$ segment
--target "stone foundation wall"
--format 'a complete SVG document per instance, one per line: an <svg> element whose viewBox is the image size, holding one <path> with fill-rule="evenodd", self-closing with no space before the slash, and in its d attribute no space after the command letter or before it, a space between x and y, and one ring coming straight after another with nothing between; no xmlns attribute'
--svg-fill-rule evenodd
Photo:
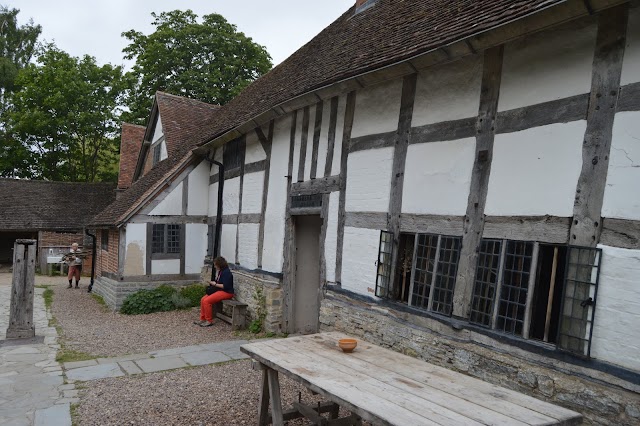
<svg viewBox="0 0 640 426"><path fill-rule="evenodd" d="M174 281L134 282L125 282L117 281L107 277L103 276L95 279L92 292L102 297L108 306L114 310L119 310L127 296L140 290L145 289L153 289L163 285L169 285L177 288L193 284L195 280Z"/></svg>
<svg viewBox="0 0 640 426"><path fill-rule="evenodd" d="M586 424L621 425L640 425L640 384L624 380L606 373L565 362L507 344L485 335L466 329L456 330L449 324L418 315L355 299L343 294L329 291L321 305L320 319L322 331L338 330L378 345L493 383L583 413Z"/></svg>
<svg viewBox="0 0 640 426"><path fill-rule="evenodd" d="M283 308L284 304L283 299L282 282L276 278L268 276L237 270L232 270L234 278L235 299L248 305L246 323L249 324L259 316L261 311L264 316L264 320L263 324L264 330L268 332L279 333L282 331L283 318ZM205 266L202 271L202 281L205 282L209 281L211 276L211 270L210 266Z"/></svg>

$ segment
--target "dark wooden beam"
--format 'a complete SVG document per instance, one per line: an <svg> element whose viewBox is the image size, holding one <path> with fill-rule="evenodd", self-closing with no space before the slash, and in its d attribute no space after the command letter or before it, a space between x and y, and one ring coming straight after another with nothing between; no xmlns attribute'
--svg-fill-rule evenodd
<svg viewBox="0 0 640 426"><path fill-rule="evenodd" d="M628 16L628 3L600 12L595 53L593 63L591 92L587 117L587 128L585 134L582 153L583 163L577 186L574 204L573 220L570 232L570 242L575 245L596 247L602 230L601 213L608 169L612 137L613 124L620 92L620 82L625 45Z"/></svg>
<svg viewBox="0 0 640 426"><path fill-rule="evenodd" d="M422 126L415 127L411 129L411 144L446 141L456 140L475 136L477 117L468 118L443 122L430 124Z"/></svg>
<svg viewBox="0 0 640 426"><path fill-rule="evenodd" d="M294 313L293 306L294 299L293 286L293 268L296 266L292 264L293 248L293 220L290 212L291 202L291 198L290 194L293 177L293 168L295 141L298 111L292 112L292 120L290 134L290 142L287 181L287 189L285 213L285 229L283 253L283 291L284 295L283 318L283 332L293 332L293 317Z"/></svg>
<svg viewBox="0 0 640 426"><path fill-rule="evenodd" d="M483 221L491 167L499 93L500 88L503 54L503 46L485 50L479 110L477 122L476 150L469 195L465 218L462 245L453 299L453 317L468 318L470 309L478 252L483 232L484 225Z"/></svg>
<svg viewBox="0 0 640 426"><path fill-rule="evenodd" d="M242 214L243 188L244 184L245 167L246 149L246 138L244 135L240 140L240 174L239 191L238 218L236 232L235 259L234 263L239 264L239 249L240 217Z"/></svg>
<svg viewBox="0 0 640 426"><path fill-rule="evenodd" d="M244 165L244 175L252 173L255 173L260 172L266 170L267 162L267 160L263 160L259 161L250 163ZM270 157L270 151L266 156Z"/></svg>
<svg viewBox="0 0 640 426"><path fill-rule="evenodd" d="M269 148L265 150L266 155L265 166L265 170L263 184L263 188L260 219L258 243L258 268L262 268L263 251L264 243L265 225L266 211L268 196L270 173L271 149L273 138L275 121L271 120L269 124L268 137L263 146Z"/></svg>
<svg viewBox="0 0 640 426"><path fill-rule="evenodd" d="M147 231L146 240L146 268L145 272L147 276L152 274L152 245L153 223L149 222L146 227Z"/></svg>
<svg viewBox="0 0 640 426"><path fill-rule="evenodd" d="M640 111L640 82L626 85L621 88L621 92L617 104L616 112L629 111Z"/></svg>
<svg viewBox="0 0 640 426"><path fill-rule="evenodd" d="M500 216L486 216L484 225L483 238L505 239L527 241L535 241L553 244L567 244L569 241L569 231L571 223L571 218L566 217L546 216L498 217Z"/></svg>
<svg viewBox="0 0 640 426"><path fill-rule="evenodd" d="M301 135L301 141L299 162L298 173L297 181L300 182L304 181L304 173L306 161L307 146L308 132L310 116L310 110L309 106L305 106L303 110L303 117Z"/></svg>
<svg viewBox="0 0 640 426"><path fill-rule="evenodd" d="M327 154L326 158L324 176L326 177L330 176L332 172L332 168L335 146L335 142L337 119L338 106L340 97L336 96L331 99L330 118L328 136L328 141Z"/></svg>
<svg viewBox="0 0 640 426"><path fill-rule="evenodd" d="M350 144L349 151L351 153L359 151L391 147L395 145L397 137L397 132L395 131L376 134L374 134L357 137L352 139Z"/></svg>
<svg viewBox="0 0 640 426"><path fill-rule="evenodd" d="M314 132L312 150L312 154L310 174L310 179L315 179L317 172L317 164L318 158L319 142L321 134L324 104L323 101L319 101L316 105L315 109Z"/></svg>
<svg viewBox="0 0 640 426"><path fill-rule="evenodd" d="M304 195L335 192L340 190L340 175L336 176L331 176L327 177L304 182L300 182L292 184L291 191L291 195Z"/></svg>
<svg viewBox="0 0 640 426"><path fill-rule="evenodd" d="M636 220L615 219L611 218L603 218L603 228L600 238L600 242L605 245L629 249L640 250L640 221Z"/></svg>

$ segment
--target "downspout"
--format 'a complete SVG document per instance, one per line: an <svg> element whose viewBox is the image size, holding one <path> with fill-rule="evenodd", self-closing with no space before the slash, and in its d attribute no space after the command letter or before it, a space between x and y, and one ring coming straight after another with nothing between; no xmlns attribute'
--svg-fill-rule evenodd
<svg viewBox="0 0 640 426"><path fill-rule="evenodd" d="M88 288L88 292L90 293L92 292L92 288L94 284L95 269L96 261L96 236L93 234L89 233L89 229L85 229L85 234L90 237L92 238L92 266L91 271L90 284Z"/></svg>
<svg viewBox="0 0 640 426"><path fill-rule="evenodd" d="M221 235L222 227L223 202L224 176L225 168L222 163L212 159L206 158L209 163L214 164L218 166L218 173L219 177L218 182L218 198L216 218L216 226L212 256L212 260L219 256L220 239ZM211 276L211 280L215 280L215 269L212 264Z"/></svg>

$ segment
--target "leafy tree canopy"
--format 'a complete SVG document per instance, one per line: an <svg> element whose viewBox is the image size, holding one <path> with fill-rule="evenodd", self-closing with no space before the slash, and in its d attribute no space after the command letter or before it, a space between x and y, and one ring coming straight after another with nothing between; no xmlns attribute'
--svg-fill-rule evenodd
<svg viewBox="0 0 640 426"><path fill-rule="evenodd" d="M112 166L117 161L118 145L118 123L123 95L128 85L121 68L110 65L98 66L94 58L87 55L81 58L73 57L50 44L44 47L35 64L29 64L19 72L16 81L19 89L9 95L10 108L5 114L7 132L13 144L23 148L22 158L5 158L5 163L13 161L13 170L2 166L2 152L0 152L0 174L16 174L20 177L64 181L82 181L115 180L117 175Z"/></svg>
<svg viewBox="0 0 640 426"><path fill-rule="evenodd" d="M270 57L265 48L257 44L218 14L204 15L200 24L197 15L190 10L184 11L175 10L158 14L153 13L155 31L149 36L133 30L122 33L131 43L123 50L126 59L136 60L132 72L137 79L137 84L128 102L130 112L125 116L126 120L143 124L148 115L152 98L158 90L203 101L212 104L224 104L241 92L247 85L270 69L272 65Z"/></svg>

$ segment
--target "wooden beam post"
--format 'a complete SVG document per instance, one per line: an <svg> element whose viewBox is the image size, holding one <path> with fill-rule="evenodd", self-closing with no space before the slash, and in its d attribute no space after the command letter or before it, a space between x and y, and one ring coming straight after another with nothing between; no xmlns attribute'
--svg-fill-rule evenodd
<svg viewBox="0 0 640 426"><path fill-rule="evenodd" d="M240 222L240 217L242 213L242 207L243 191L245 168L246 146L246 136L243 136L240 140L240 152L239 154L241 158L240 161L240 170L239 195L238 214L237 218L236 227L236 235L235 258L234 263L239 264L239 244Z"/></svg>
<svg viewBox="0 0 640 426"><path fill-rule="evenodd" d="M335 145L335 141L337 121L337 114L338 108L339 98L340 97L336 96L331 99L331 103L328 136L328 141L327 154L326 158L324 176L327 177L331 176L334 153Z"/></svg>
<svg viewBox="0 0 640 426"><path fill-rule="evenodd" d="M401 102L398 125L395 139L389 201L388 230L393 236L392 244L391 267L391 289L394 289L395 273L398 256L400 237L400 217L401 213L405 167L407 154L411 136L411 127L417 80L417 72L404 77L402 89Z"/></svg>
<svg viewBox="0 0 640 426"><path fill-rule="evenodd" d="M461 318L468 318L473 290L478 252L482 238L484 223L484 215L493 151L495 132L495 127L501 79L503 56L503 47L499 46L485 51L479 110L476 127L476 153L473 168L469 197L464 224L462 244L459 264L453 299L453 316Z"/></svg>
<svg viewBox="0 0 640 426"><path fill-rule="evenodd" d="M290 134L290 143L287 181L285 217L285 229L283 253L283 291L284 295L283 318L283 332L293 332L293 318L294 312L293 308L294 294L293 283L294 265L292 261L293 254L293 220L291 214L291 189L293 177L292 175L293 167L297 117L298 113L295 110L292 114L292 118Z"/></svg>
<svg viewBox="0 0 640 426"><path fill-rule="evenodd" d="M298 174L297 181L300 182L304 181L304 174L306 162L307 146L308 134L310 115L310 106L303 107L303 117L301 135L300 155L299 160Z"/></svg>
<svg viewBox="0 0 640 426"><path fill-rule="evenodd" d="M9 325L6 332L6 339L18 339L31 338L35 336L35 327L33 323L34 290L35 278L36 240L26 239L17 239L14 244L13 272L10 311Z"/></svg>
<svg viewBox="0 0 640 426"><path fill-rule="evenodd" d="M268 197L268 193L270 173L270 167L271 155L275 121L271 120L269 124L268 137L263 141L264 135L261 129L257 127L256 132L259 130L259 137L266 155L265 168L263 182L263 189L260 219L258 245L258 268L262 268L265 227L266 211Z"/></svg>
<svg viewBox="0 0 640 426"><path fill-rule="evenodd" d="M319 143L321 132L324 105L323 101L319 101L316 105L315 112L313 144L312 147L312 156L310 172L310 179L315 179L317 174L317 167L318 157Z"/></svg>
<svg viewBox="0 0 640 426"><path fill-rule="evenodd" d="M592 82L587 119L587 128L585 134L582 153L583 163L577 186L574 204L573 217L570 233L570 244L595 247L599 241L603 227L601 214L608 169L612 138L612 131L620 90L620 85L623 57L625 48L628 17L628 3L601 12L599 16L598 30L592 72Z"/></svg>

